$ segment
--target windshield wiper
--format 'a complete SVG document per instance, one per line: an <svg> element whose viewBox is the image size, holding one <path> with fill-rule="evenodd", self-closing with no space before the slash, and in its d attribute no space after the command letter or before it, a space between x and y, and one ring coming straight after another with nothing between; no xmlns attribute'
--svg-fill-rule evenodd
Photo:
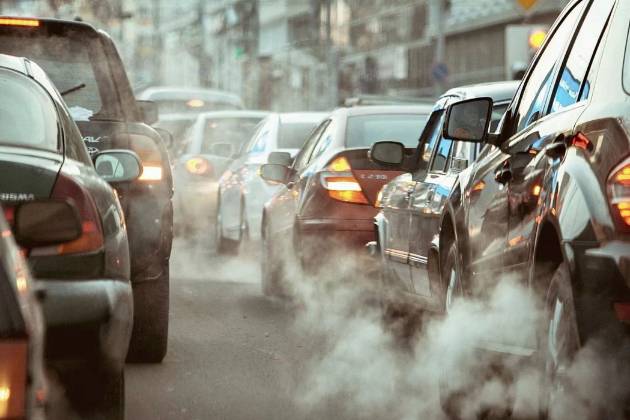
<svg viewBox="0 0 630 420"><path fill-rule="evenodd" d="M62 92L61 93L62 96L69 94L84 88L86 87L86 83L82 83L78 85L68 89Z"/></svg>

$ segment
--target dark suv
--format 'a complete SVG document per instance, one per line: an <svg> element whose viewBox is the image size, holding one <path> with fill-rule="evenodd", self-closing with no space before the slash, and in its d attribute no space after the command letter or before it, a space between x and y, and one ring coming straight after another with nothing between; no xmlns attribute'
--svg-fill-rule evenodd
<svg viewBox="0 0 630 420"><path fill-rule="evenodd" d="M442 280L447 288L447 306L460 296L479 296L508 273L520 275L544 305L543 319L538 328L538 339L519 352L536 356L545 373L544 400L557 401L555 393L565 388L567 367L580 348L595 339L615 351L624 340L627 323L630 319L630 135L630 72L628 30L630 2L610 0L573 0L564 10L551 30L544 45L534 60L496 132L487 134L492 102L491 98L479 98L452 104L448 111L444 136L454 140L489 143L491 150L474 165L472 174L463 187L457 184L443 212L439 240Z"/></svg>
<svg viewBox="0 0 630 420"><path fill-rule="evenodd" d="M109 149L131 149L141 157L143 168L142 176L138 180L116 188L124 211L128 229L131 260L131 272L134 300L134 326L130 350L130 359L158 363L165 355L167 347L169 300L169 261L172 239L172 199L173 192L171 170L166 147L160 135L147 124L157 119L157 107L150 103L136 101L123 65L112 39L104 32L80 22L47 19L1 18L0 23L0 53L26 57L38 63L45 71L61 93L91 155Z"/></svg>

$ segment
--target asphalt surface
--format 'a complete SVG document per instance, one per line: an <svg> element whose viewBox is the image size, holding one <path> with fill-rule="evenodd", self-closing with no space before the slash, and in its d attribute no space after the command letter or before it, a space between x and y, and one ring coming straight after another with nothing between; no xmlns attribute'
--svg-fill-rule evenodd
<svg viewBox="0 0 630 420"><path fill-rule="evenodd" d="M128 420L189 419L274 419L341 418L333 400L323 407L307 408L300 401L299 388L316 348L321 345L318 339L302 332L294 326L294 311L289 305L267 299L261 293L259 277L259 265L256 260L222 259L215 256L191 252L183 247L182 243L176 243L171 268L171 304L169 352L161 365L128 365L126 372L126 410Z"/></svg>

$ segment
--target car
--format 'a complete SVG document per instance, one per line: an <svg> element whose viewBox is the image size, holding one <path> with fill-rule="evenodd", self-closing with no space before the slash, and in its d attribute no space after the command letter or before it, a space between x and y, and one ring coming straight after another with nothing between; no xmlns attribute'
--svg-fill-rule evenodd
<svg viewBox="0 0 630 420"><path fill-rule="evenodd" d="M187 135L191 127L197 119L197 115L189 113L174 113L159 116L159 120L151 126L154 128L161 130L165 130L171 135L172 139L171 144L167 143L167 147L172 161L178 158L185 150L187 146L186 141Z"/></svg>
<svg viewBox="0 0 630 420"><path fill-rule="evenodd" d="M203 112L227 110L239 110L245 108L241 99L238 95L226 91L194 87L181 87L159 86L157 87L151 87L138 94L138 98L156 103L158 107L160 118L164 115L181 113L196 114Z"/></svg>
<svg viewBox="0 0 630 420"><path fill-rule="evenodd" d="M445 293L441 286L435 238L438 232L441 210L458 177L479 155L480 148L470 142L454 142L441 136L447 106L457 101L478 97L491 97L494 103L492 111L492 125L496 126L506 109L518 86L518 82L509 81L466 86L450 89L439 98L419 139L413 161L404 162L398 159L404 156L405 145L400 143L378 142L371 146L370 156L376 163L405 172L385 185L380 194L380 211L374 219L376 240L368 245L375 248L369 251L379 260L383 287L382 296L388 308L400 312L404 306L416 311L428 311L444 313Z"/></svg>
<svg viewBox="0 0 630 420"><path fill-rule="evenodd" d="M0 415L4 418L16 418L34 420L44 420L46 416L46 409L50 401L48 397L49 389L44 367L44 338L45 326L40 303L44 295L31 276L27 265L0 208L0 376L4 379L0 388ZM48 235L59 235L57 224L49 223L46 229L36 232L32 239L53 239L48 245L58 240L62 241L67 238L63 235L54 238ZM33 204L26 203L14 210L24 227L34 223L33 216L41 217L27 208Z"/></svg>
<svg viewBox="0 0 630 420"><path fill-rule="evenodd" d="M282 162L289 163L312 131L326 116L326 113L312 112L297 112L295 113L274 113L269 115L261 122L253 136L244 147L240 156L233 161L219 180L217 204L216 235L216 247L219 254L237 254L241 243L248 240L255 241L259 239L263 204L278 191L280 185L264 182L258 175L259 168L270 159L280 158Z"/></svg>
<svg viewBox="0 0 630 420"><path fill-rule="evenodd" d="M262 228L262 288L265 295L289 295L291 285L285 277L285 267L296 262L308 271L329 260L332 252L339 253L362 250L366 243L374 239L373 219L377 212L377 195L382 186L400 174L400 170L376 164L368 159L368 150L375 142L387 139L399 141L409 147L416 144L433 106L361 106L337 109L323 121L311 135L290 166L272 162L262 167L261 176L270 182L275 182L285 186L264 206Z"/></svg>
<svg viewBox="0 0 630 420"><path fill-rule="evenodd" d="M91 159L77 127L57 90L40 67L29 59L0 55L0 83L3 94L0 100L0 199L9 223L16 228L16 236L24 248L33 275L40 281L47 298L43 308L46 321L46 362L60 377L74 405L83 413L101 412L112 418L122 418L124 414L124 368L133 322L133 301L130 280L130 261L128 237L122 208L115 191L108 182L120 187L138 178L142 170L139 156L130 150L111 150L100 152ZM45 239L28 242L29 235L37 235L39 230L46 231L52 219L59 229L78 230L78 235L53 247ZM70 212L61 206L48 212L45 205L37 207L34 200L71 201L76 207L76 218L64 217ZM20 225L19 213L13 214L13 208L24 202L31 202L29 220L34 220L32 227Z"/></svg>
<svg viewBox="0 0 630 420"><path fill-rule="evenodd" d="M612 388L618 386L615 375L628 363L619 350L626 348L630 304L630 146L628 126L630 79L628 28L630 2L614 0L571 0L556 21L535 58L496 132L488 133L484 128L490 119L473 120L466 116L488 113L493 105L491 98L477 98L452 104L447 112L443 136L454 140L489 144L492 150L474 164L469 180L454 189L444 208L439 231L439 251L443 284L447 286L447 302L455 303L463 297L483 298L482 293L505 275L518 276L538 300L542 308L541 321L531 320L537 336L525 343L505 343L501 337L493 339L502 346L489 350L515 352L530 357L542 373L541 411L552 411L562 404L572 360L581 348L597 342L597 351L617 367L606 371ZM621 418L620 407L603 407L598 418ZM453 395L454 389L446 387L444 400Z"/></svg>
<svg viewBox="0 0 630 420"><path fill-rule="evenodd" d="M142 175L136 180L116 187L126 220L131 257L131 273L134 301L134 326L129 356L130 361L160 362L166 354L168 338L169 300L169 262L173 235L172 178L171 165L165 143L160 134L149 126L157 120L157 108L154 103L137 101L133 94L125 69L112 40L107 34L83 22L60 20L3 17L0 21L0 52L29 58L41 65L60 92L82 134L88 150L92 155L109 149L125 149L133 151L141 158L143 168Z"/></svg>
<svg viewBox="0 0 630 420"><path fill-rule="evenodd" d="M198 116L187 137L184 152L174 163L173 169L175 189L174 201L176 230L183 233L185 237L199 236L206 237L208 232L213 230L216 217L216 201L218 189L218 180L231 162L237 157L244 144L250 140L261 120L270 113L263 111L217 111L204 113ZM212 241L207 244L212 245L214 238L212 234Z"/></svg>

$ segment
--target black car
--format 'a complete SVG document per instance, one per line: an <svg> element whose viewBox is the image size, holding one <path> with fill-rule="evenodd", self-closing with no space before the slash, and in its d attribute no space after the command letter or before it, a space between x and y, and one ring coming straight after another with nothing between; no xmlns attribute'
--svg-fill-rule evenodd
<svg viewBox="0 0 630 420"><path fill-rule="evenodd" d="M495 126L505 111L518 86L518 82L498 82L454 88L443 94L437 102L421 136L411 162L391 161L391 157L403 157L405 145L400 143L384 142L374 143L369 156L376 162L406 172L384 186L380 193L379 203L381 210L374 219L377 241L369 244L380 259L384 290L384 295L400 308L404 303L417 310L443 311L445 294L440 282L437 259L436 237L439 229L440 214L446 200L457 181L458 177L477 157L481 150L474 143L456 142L442 137L442 130L447 106L463 99L488 96L493 98L492 121Z"/></svg>
<svg viewBox="0 0 630 420"><path fill-rule="evenodd" d="M46 295L44 310L47 326L46 358L49 365L60 376L72 402L80 412L105 411L111 418L122 418L124 403L124 367L133 321L133 303L130 279L130 262L128 241L123 212L115 192L103 178L120 187L141 175L140 159L134 152L124 150L100 152L91 160L78 129L69 114L60 95L38 65L26 59L0 55L0 199L9 223L16 227L16 235L26 254L33 276L42 280L41 286ZM53 226L73 230L73 219L64 217L64 209L51 213L33 206L32 224L26 232L19 213L13 210L18 204L42 199L68 201L75 207L79 233L76 238L59 244L28 238Z"/></svg>
<svg viewBox="0 0 630 420"><path fill-rule="evenodd" d="M116 187L123 208L128 228L131 257L131 274L135 306L134 328L130 350L130 360L157 362L162 361L167 349L169 298L169 262L172 240L173 209L172 204L173 190L171 168L165 143L159 134L147 124L157 121L157 105L150 103L136 101L121 60L112 39L104 32L84 23L72 21L19 18L2 18L0 22L0 53L26 57L36 62L44 69L60 92L81 132L85 143L91 154L110 149L131 149L140 156L144 172L138 180Z"/></svg>
<svg viewBox="0 0 630 420"><path fill-rule="evenodd" d="M483 142L492 146L490 152L473 166L471 177L464 186L455 188L444 209L439 238L442 279L451 303L462 296L478 297L506 274L519 275L540 300L544 309L543 320L538 325L538 340L529 348L520 348L519 353L533 355L545 373L543 410L547 401L557 402L568 385L566 373L574 356L585 344L597 342L606 358L614 362L618 349L625 349L630 315L630 142L628 116L630 112L630 41L628 37L630 2L610 0L572 0L560 15L528 71L496 133L487 134L488 117L473 120L466 115L488 115L492 106L491 98L479 98L450 105L445 126L445 137L460 141ZM609 412L598 418L620 418L620 412ZM619 360L618 373L628 362ZM611 375L611 387L619 386Z"/></svg>

